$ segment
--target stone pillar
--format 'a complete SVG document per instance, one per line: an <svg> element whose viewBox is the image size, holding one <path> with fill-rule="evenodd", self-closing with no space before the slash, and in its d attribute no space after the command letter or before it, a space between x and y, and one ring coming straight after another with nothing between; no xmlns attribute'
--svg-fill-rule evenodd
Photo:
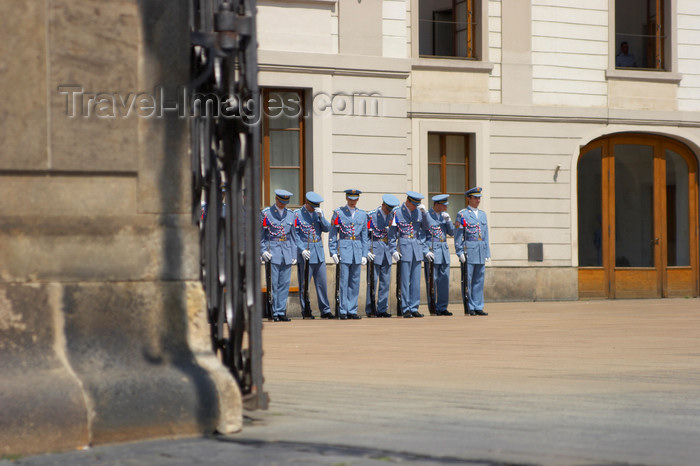
<svg viewBox="0 0 700 466"><path fill-rule="evenodd" d="M198 232L190 223L190 184L188 120L169 108L176 104L189 77L188 1L184 0L7 0L0 3L0 218L0 454L26 454L79 448L86 445L157 437L233 431L241 427L241 399L236 384L209 351L198 265Z"/></svg>

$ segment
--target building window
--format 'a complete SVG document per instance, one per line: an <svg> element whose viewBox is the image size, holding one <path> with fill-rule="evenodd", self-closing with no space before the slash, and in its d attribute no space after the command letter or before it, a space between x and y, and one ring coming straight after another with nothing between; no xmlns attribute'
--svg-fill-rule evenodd
<svg viewBox="0 0 700 466"><path fill-rule="evenodd" d="M476 58L477 6L478 0L419 0L419 55L424 56L445 57Z"/></svg>
<svg viewBox="0 0 700 466"><path fill-rule="evenodd" d="M304 94L303 90L278 89L263 89L262 135L261 140L262 144L261 157L262 189L261 198L263 203L262 207L271 205L274 201L274 190L279 189L286 189L294 194L287 208L294 208L302 205L305 189L304 144Z"/></svg>
<svg viewBox="0 0 700 466"><path fill-rule="evenodd" d="M615 0L615 31L616 55L615 64L616 68L637 68L659 70L665 69L667 40L667 28L665 4L667 0Z"/></svg>
<svg viewBox="0 0 700 466"><path fill-rule="evenodd" d="M464 192L468 189L469 177L469 142L468 135L460 134L428 133L428 184L429 198L440 193L451 194L448 210L452 218L456 218L456 213L464 207Z"/></svg>

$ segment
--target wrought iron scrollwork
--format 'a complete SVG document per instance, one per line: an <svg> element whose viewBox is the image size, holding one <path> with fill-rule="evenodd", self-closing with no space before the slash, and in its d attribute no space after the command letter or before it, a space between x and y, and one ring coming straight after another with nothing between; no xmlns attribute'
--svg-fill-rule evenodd
<svg viewBox="0 0 700 466"><path fill-rule="evenodd" d="M212 348L240 385L246 407L253 409L267 409L268 399L262 387L262 300L259 267L259 244L258 211L260 203L259 105L255 21L255 0L191 0L190 10L191 60L191 79L189 91L192 173L192 217L200 232L201 278L206 295Z"/></svg>

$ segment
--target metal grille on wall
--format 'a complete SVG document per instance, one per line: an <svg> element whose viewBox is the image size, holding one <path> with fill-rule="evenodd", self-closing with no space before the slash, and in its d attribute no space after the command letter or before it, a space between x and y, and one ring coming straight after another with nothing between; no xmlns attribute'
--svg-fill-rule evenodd
<svg viewBox="0 0 700 466"><path fill-rule="evenodd" d="M241 388L245 405L249 409L267 409L268 398L262 387L262 299L259 266L260 233L257 220L260 202L259 105L255 20L256 0L190 0L191 65L190 101L191 123L192 191L193 220L200 230L201 278L206 294L212 349L229 369Z"/></svg>

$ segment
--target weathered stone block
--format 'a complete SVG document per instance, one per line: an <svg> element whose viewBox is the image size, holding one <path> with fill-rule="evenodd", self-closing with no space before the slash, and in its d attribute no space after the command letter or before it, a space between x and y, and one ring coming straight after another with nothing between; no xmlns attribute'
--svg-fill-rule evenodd
<svg viewBox="0 0 700 466"><path fill-rule="evenodd" d="M135 112L127 116L122 104L137 94L153 90L138 89L137 76L141 37L138 6L136 1L101 2L94 0L57 0L49 3L49 91L51 107L51 169L86 171L137 171L139 150L138 117Z"/></svg>
<svg viewBox="0 0 700 466"><path fill-rule="evenodd" d="M0 148L0 169L23 169L46 170L48 161L47 147L46 56L46 14L43 2L14 0L0 2L0 29L2 36L0 43L0 108L0 140L3 144Z"/></svg>
<svg viewBox="0 0 700 466"><path fill-rule="evenodd" d="M57 314L55 295L60 294L59 285L19 284L0 284L0 390L0 454L30 454L51 450L70 449L89 444L88 411L79 382L65 364L62 341L55 333L61 317Z"/></svg>
<svg viewBox="0 0 700 466"><path fill-rule="evenodd" d="M189 224L189 220L179 216L159 219L151 216L124 216L94 217L71 216L51 217L3 217L0 221L0 242L4 243L0 251L0 282L27 281L104 281L197 279L199 275L199 251L198 230Z"/></svg>
<svg viewBox="0 0 700 466"><path fill-rule="evenodd" d="M65 285L62 302L65 322L67 360L81 381L94 413L91 426L93 443L102 443L178 434L194 434L215 431L218 421L219 401L215 384L203 368L197 365L193 354L187 345L187 291L181 282L142 283L126 282Z"/></svg>

